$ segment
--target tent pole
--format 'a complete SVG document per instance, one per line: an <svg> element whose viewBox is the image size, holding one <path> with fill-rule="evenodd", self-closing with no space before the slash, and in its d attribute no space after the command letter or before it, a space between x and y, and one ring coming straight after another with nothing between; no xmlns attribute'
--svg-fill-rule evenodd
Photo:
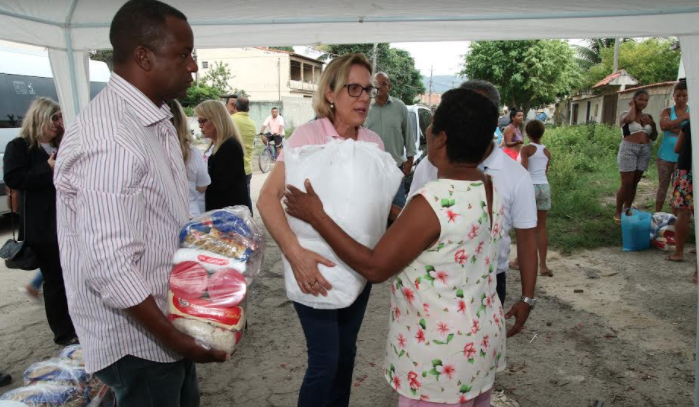
<svg viewBox="0 0 699 407"><path fill-rule="evenodd" d="M74 53L72 42L71 30L70 26L66 26L68 27L64 28L68 60L68 65L70 73L71 89L73 97L72 97L74 112L76 118L80 110L80 106L78 90L77 85L77 80L75 72Z"/></svg>
<svg viewBox="0 0 699 407"><path fill-rule="evenodd" d="M699 35L691 35L687 36L679 36L682 56L686 73L688 94L690 100L699 101ZM699 291L697 294L697 331L695 355L695 387L694 406L699 407L699 380L696 379L699 375L699 360L696 355L699 355ZM695 139L692 143L692 172L699 167L697 163L699 160L699 144ZM699 134L699 120L690 121L691 131L694 134ZM694 199L694 213L699 213L699 203ZM695 221L695 235L699 233L699 223ZM699 254L697 254L697 259L699 259Z"/></svg>

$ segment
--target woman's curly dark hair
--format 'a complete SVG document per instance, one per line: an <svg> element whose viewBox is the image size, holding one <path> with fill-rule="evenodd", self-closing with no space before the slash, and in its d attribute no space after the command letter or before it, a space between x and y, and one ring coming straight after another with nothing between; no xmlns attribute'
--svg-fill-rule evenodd
<svg viewBox="0 0 699 407"><path fill-rule="evenodd" d="M469 90L457 88L448 91L442 96L440 104L435 113L432 124L432 131L433 135L445 132L447 136L446 148L449 161L453 163L479 163L493 139L494 132L497 125L498 115L497 109L489 99L479 93Z"/></svg>

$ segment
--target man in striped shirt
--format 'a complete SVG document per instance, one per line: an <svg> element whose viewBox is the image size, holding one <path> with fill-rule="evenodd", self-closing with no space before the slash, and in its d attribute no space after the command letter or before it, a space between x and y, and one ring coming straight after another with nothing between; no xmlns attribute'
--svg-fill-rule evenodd
<svg viewBox="0 0 699 407"><path fill-rule="evenodd" d="M227 360L228 354L203 348L192 338L178 331L165 317L171 259L178 246L178 231L188 219L186 171L175 130L169 119L173 117L163 100L184 96L197 67L192 57L193 35L185 16L174 8L155 0L130 0L119 10L112 21L110 38L114 51L114 72L107 87L82 111L64 137L54 175L58 198L58 233L70 312L83 347L86 369L114 388L119 406L160 406L193 407L199 405L199 395L194 362L202 363Z"/></svg>

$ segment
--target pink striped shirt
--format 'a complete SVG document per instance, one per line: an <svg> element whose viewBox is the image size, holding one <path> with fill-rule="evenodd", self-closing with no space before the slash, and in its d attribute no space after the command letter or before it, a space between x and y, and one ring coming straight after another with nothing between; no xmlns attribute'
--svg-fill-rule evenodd
<svg viewBox="0 0 699 407"><path fill-rule="evenodd" d="M116 74L112 74L109 84L79 115L67 132L60 147L54 177L57 193L58 237L70 313L84 351L86 371L94 372L107 367L126 355L130 355L157 362L173 362L182 358L163 346L148 332L129 317L123 309L140 304L151 294L161 309L166 312L167 286L172 257L178 246L179 229L188 221L188 204L186 171L175 129L169 120L172 116L167 106L157 107L139 90Z"/></svg>

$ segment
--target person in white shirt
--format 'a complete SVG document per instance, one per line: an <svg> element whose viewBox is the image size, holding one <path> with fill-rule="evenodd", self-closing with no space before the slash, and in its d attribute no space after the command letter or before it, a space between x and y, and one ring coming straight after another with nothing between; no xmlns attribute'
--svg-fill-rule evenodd
<svg viewBox="0 0 699 407"><path fill-rule="evenodd" d="M509 231L511 227L515 227L517 242L517 250L522 278L522 292L536 285L537 269L537 248L536 239L537 211L533 183L529 172L507 155L493 143L486 153L485 159L481 164L485 173L492 176L494 185L502 196L506 220L503 222L504 236L499 245L499 253L497 267L497 290L500 301L504 304L506 296L506 274L511 242ZM423 159L415 170L409 196L410 197L426 184L437 179L437 168L427 159ZM505 317L515 316L517 332L523 327L535 302L533 298L522 296L521 301L516 302ZM463 83L460 87L478 92L486 96L499 107L500 97L496 88L488 82L472 80Z"/></svg>

